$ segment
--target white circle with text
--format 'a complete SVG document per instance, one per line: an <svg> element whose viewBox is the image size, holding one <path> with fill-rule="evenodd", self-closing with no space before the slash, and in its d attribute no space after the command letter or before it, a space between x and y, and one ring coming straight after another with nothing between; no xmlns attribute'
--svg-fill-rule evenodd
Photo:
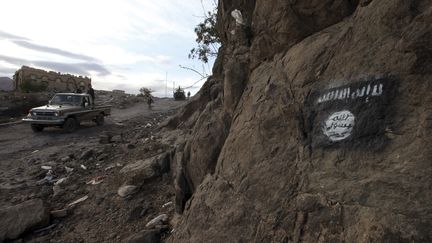
<svg viewBox="0 0 432 243"><path fill-rule="evenodd" d="M355 116L351 112L347 110L336 112L329 116L322 126L323 133L332 141L340 141L345 139L349 137L352 133L355 122Z"/></svg>

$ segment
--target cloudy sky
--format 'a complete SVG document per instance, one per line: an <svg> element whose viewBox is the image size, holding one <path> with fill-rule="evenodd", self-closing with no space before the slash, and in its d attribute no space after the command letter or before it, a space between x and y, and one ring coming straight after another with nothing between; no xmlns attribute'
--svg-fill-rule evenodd
<svg viewBox="0 0 432 243"><path fill-rule="evenodd" d="M168 95L172 94L173 82L186 88L201 78L193 72L180 68L179 65L193 68L200 71L211 72L211 65L202 65L201 61L188 59L188 53L195 45L194 27L201 21L204 14L201 0L187 0L181 1L165 0L11 0L1 0L0 6L0 76L12 76L15 71L23 65L80 75L91 76L95 89L123 89L130 93L137 93L140 87L148 87L155 91L155 96L165 96L166 73L168 76ZM214 9L214 0L203 0L205 10ZM203 80L190 89L193 94L204 82Z"/></svg>

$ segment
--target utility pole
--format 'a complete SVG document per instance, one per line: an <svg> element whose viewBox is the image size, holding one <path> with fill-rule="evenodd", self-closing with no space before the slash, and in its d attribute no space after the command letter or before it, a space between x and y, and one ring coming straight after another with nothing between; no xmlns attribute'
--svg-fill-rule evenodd
<svg viewBox="0 0 432 243"><path fill-rule="evenodd" d="M168 82L167 78L168 74L168 72L166 72L166 78L165 82L166 80L165 93L165 97L168 97L167 90Z"/></svg>

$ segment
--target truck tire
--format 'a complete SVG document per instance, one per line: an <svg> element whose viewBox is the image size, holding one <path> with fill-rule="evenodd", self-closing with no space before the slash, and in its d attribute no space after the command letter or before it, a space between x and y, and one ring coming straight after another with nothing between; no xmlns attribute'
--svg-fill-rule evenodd
<svg viewBox="0 0 432 243"><path fill-rule="evenodd" d="M39 124L31 124L31 128L35 133L42 132L44 128L44 126Z"/></svg>
<svg viewBox="0 0 432 243"><path fill-rule="evenodd" d="M68 117L62 127L64 132L69 133L74 132L78 127L78 123L76 119L71 117L69 119Z"/></svg>
<svg viewBox="0 0 432 243"><path fill-rule="evenodd" d="M102 114L98 114L95 119L96 124L100 126L104 124L104 115Z"/></svg>

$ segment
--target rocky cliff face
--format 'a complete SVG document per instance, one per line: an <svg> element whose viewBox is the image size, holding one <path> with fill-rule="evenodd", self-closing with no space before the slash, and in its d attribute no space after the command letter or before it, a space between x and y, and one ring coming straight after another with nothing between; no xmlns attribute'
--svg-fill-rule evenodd
<svg viewBox="0 0 432 243"><path fill-rule="evenodd" d="M267 0L245 1L220 0L219 5L219 23L223 44L214 68L214 74L190 104L168 123L168 127L182 129L185 140L180 140L172 164L175 176L177 212L182 214L170 240L174 242L432 242L432 151L429 146L432 140L432 3L428 0L310 0ZM230 13L236 9L240 10L245 24L238 26Z"/></svg>

